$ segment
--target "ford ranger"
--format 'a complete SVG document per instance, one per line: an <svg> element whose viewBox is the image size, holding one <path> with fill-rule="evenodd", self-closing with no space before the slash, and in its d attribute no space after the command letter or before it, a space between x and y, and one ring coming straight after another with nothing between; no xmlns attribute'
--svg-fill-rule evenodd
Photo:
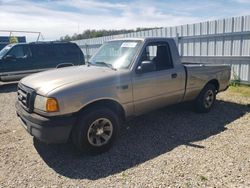
<svg viewBox="0 0 250 188"><path fill-rule="evenodd" d="M61 143L66 142L71 138L75 146L81 151L99 153L105 151L110 148L118 134L119 128L123 121L130 117L134 117L165 106L187 101L192 101L197 112L208 112L213 106L218 92L226 90L228 86L230 78L230 66L224 65L198 64L187 62L181 62L174 39L166 38L153 38L146 38L118 39L104 43L86 65L74 67L67 67L60 69L47 71L29 76L21 80L18 85L18 99L16 103L16 112L24 128L33 136L39 140L48 143Z"/></svg>

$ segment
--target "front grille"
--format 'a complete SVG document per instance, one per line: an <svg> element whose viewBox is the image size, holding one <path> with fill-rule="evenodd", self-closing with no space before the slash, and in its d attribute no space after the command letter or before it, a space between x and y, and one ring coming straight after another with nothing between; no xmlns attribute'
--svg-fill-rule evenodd
<svg viewBox="0 0 250 188"><path fill-rule="evenodd" d="M18 100L19 102L26 111L31 112L33 111L34 101L35 96L35 92L34 90L19 83L18 85L17 94L18 96Z"/></svg>

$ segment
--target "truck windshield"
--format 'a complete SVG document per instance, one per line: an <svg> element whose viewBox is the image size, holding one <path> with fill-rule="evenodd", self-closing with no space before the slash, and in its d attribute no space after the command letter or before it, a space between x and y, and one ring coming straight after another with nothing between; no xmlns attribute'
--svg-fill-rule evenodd
<svg viewBox="0 0 250 188"><path fill-rule="evenodd" d="M0 52L0 59L5 56L12 47L14 45L7 45L7 46L3 48Z"/></svg>
<svg viewBox="0 0 250 188"><path fill-rule="evenodd" d="M111 41L103 44L100 48L95 55L93 55L89 61L90 64L99 66L100 65L102 66L107 65L111 66L116 69L127 69L131 63L133 58L141 43L141 41L137 40L119 40L115 41Z"/></svg>

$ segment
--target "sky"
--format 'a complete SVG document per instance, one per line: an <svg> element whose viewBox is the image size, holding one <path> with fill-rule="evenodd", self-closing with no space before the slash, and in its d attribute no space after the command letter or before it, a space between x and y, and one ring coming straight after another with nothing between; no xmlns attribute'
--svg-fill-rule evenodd
<svg viewBox="0 0 250 188"><path fill-rule="evenodd" d="M0 30L20 30L37 31L42 32L44 40L55 40L67 34L72 35L75 33L81 33L87 29L134 29L138 27L164 27L195 23L204 21L236 16L250 15L250 0L126 0L51 0L0 0ZM38 35L29 35L32 40ZM4 34L0 32L0 36Z"/></svg>

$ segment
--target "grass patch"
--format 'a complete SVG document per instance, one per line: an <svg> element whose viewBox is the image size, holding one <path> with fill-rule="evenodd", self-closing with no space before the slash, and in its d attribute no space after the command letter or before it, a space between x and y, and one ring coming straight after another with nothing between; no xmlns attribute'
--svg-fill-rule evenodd
<svg viewBox="0 0 250 188"><path fill-rule="evenodd" d="M208 179L208 178L202 175L200 175L201 182L202 181L207 181Z"/></svg>
<svg viewBox="0 0 250 188"><path fill-rule="evenodd" d="M121 172L123 173L121 174L123 178L127 178L128 176L129 175L125 172Z"/></svg>
<svg viewBox="0 0 250 188"><path fill-rule="evenodd" d="M239 93L245 96L246 96L250 97L250 86L237 85L235 86L230 86L228 90L228 91L236 93Z"/></svg>
<svg viewBox="0 0 250 188"><path fill-rule="evenodd" d="M187 182L186 185L186 187L190 188L193 187L191 183L192 182Z"/></svg>

